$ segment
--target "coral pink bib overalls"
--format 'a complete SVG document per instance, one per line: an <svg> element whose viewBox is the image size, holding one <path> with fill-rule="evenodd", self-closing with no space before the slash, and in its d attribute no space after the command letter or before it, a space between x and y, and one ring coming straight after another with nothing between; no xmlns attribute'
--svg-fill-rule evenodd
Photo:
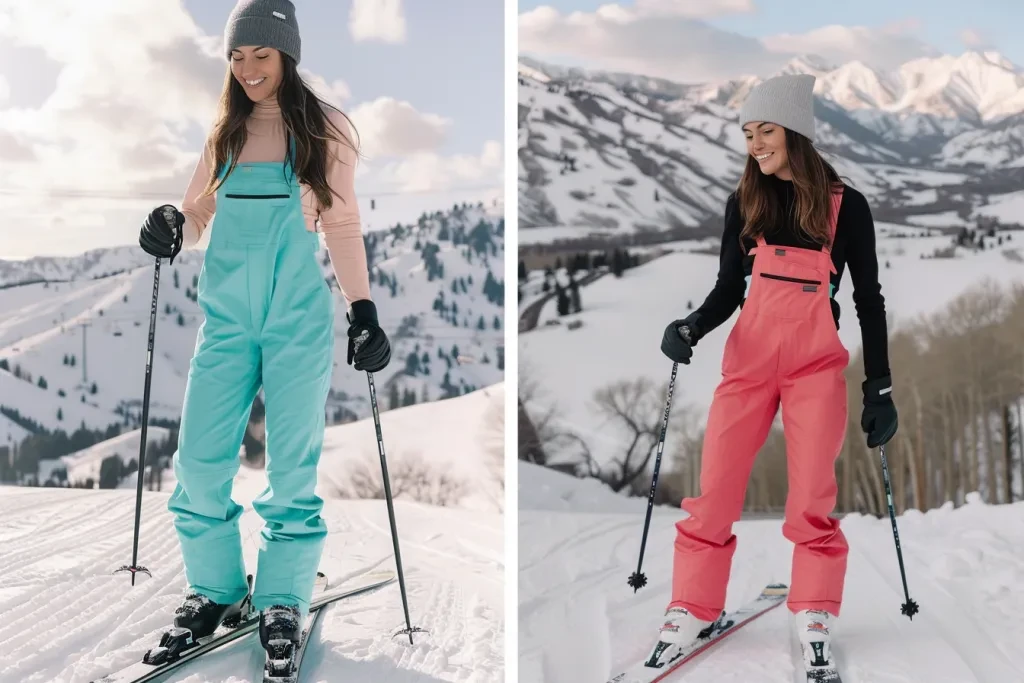
<svg viewBox="0 0 1024 683"><path fill-rule="evenodd" d="M681 502L689 517L677 523L671 606L683 606L700 619L715 621L723 609L736 539L731 526L740 518L749 477L757 453L765 441L781 401L787 453L788 488L783 536L795 544L788 607L794 612L804 609L822 609L838 615L843 592L848 546L837 520L830 518L838 491L834 467L843 443L847 422L847 391L844 373L850 356L839 340L830 305L830 275L836 272L827 246L820 251L768 245L759 237L748 296L724 349L721 380L710 408L703 448L699 496ZM829 245L833 241L843 189L841 185L832 196Z"/></svg>

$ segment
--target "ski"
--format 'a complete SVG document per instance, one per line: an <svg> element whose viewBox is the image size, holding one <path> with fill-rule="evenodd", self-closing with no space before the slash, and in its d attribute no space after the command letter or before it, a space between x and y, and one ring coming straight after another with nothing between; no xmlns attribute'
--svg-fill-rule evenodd
<svg viewBox="0 0 1024 683"><path fill-rule="evenodd" d="M259 612L253 611L234 628L222 627L209 639L181 652L177 657L161 664L147 664L142 659L122 669L90 682L91 683L147 683L186 663L258 630L259 624ZM342 600L366 594L381 588L395 581L396 576L393 570L383 570L362 574L347 581L335 588L323 592L310 603L310 614L316 614L321 607Z"/></svg>
<svg viewBox="0 0 1024 683"><path fill-rule="evenodd" d="M783 584L768 584L756 598L731 612L727 612L722 616L719 626L707 637L682 646L659 641L654 647L648 657L609 679L606 683L656 683L665 679L695 657L752 621L785 602L788 595L788 587Z"/></svg>
<svg viewBox="0 0 1024 683"><path fill-rule="evenodd" d="M843 683L837 669L833 666L830 667L822 669L812 669L808 668L806 671L806 679L807 683Z"/></svg>

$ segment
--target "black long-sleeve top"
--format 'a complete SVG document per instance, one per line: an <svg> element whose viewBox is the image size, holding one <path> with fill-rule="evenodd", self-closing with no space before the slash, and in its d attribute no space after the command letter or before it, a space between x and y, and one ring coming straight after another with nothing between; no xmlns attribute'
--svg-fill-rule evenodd
<svg viewBox="0 0 1024 683"><path fill-rule="evenodd" d="M866 380L890 375L888 359L888 339L885 306L878 277L878 267L874 226L869 206L863 194L846 185L839 213L831 257L837 272L831 276L832 292L837 292L847 262L854 289L853 298L861 329ZM747 255L757 242L744 238L745 252L741 247L739 237L743 224L735 192L727 200L718 277L714 288L697 311L701 336L724 323L744 302L745 280L752 272L754 255ZM769 177L783 199L785 222L765 230L764 240L771 245L808 248L820 251L821 245L812 242L797 230L794 210L795 194L792 182ZM839 324L839 304L832 300L832 309L837 328Z"/></svg>

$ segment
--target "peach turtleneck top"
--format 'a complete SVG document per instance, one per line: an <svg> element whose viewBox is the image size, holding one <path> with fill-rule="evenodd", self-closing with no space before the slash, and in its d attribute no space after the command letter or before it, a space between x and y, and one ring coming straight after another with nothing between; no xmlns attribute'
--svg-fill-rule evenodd
<svg viewBox="0 0 1024 683"><path fill-rule="evenodd" d="M316 232L318 222L338 282L348 305L357 300L371 300L367 260L354 184L356 153L347 145L332 140L328 142L327 179L335 194L332 208L321 212L316 196L305 183L301 185L302 205L307 231ZM276 98L272 97L256 103L247 123L247 140L238 159L239 163L262 162L284 162L287 140L283 118ZM181 210L185 217L183 232L183 248L195 247L215 213L216 195L200 196L213 172L214 162L211 147L206 144L184 196ZM353 141L347 121L337 111L326 109L328 118Z"/></svg>

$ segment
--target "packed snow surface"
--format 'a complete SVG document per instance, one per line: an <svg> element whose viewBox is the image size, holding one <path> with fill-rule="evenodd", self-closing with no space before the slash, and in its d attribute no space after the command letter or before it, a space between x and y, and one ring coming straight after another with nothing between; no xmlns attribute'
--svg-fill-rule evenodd
<svg viewBox="0 0 1024 683"><path fill-rule="evenodd" d="M1024 605L1024 503L988 507L971 495L968 505L955 510L948 506L922 514L913 510L897 518L911 596L921 609L911 622L899 612L904 599L889 520L849 514L841 523L850 544L843 608L832 633L844 683L1006 683L1024 680L1024 626L1020 618ZM520 462L519 563L519 680L534 683L601 683L650 652L670 595L675 522L686 514L673 507L657 507L654 512L643 564L649 584L635 593L626 580L636 568L646 501L634 498L627 510L623 498L586 482ZM787 609L783 606L744 627L666 679L689 683L761 683L802 681ZM781 534L781 520L742 521L733 527L739 541L728 586L727 610L751 599L769 582L790 583L792 545ZM567 499L581 502L578 510L558 503Z"/></svg>
<svg viewBox="0 0 1024 683"><path fill-rule="evenodd" d="M391 635L406 626L397 582L381 591L331 606L324 615L303 665L303 681L341 681L497 683L504 680L504 541L502 517L494 503L502 491L485 453L490 447L493 408L501 406L502 383L462 397L387 411L380 416L389 467L398 472L403 453L417 452L433 469L447 465L452 474L466 477L474 494L455 501L452 507L431 506L402 497L395 498L396 519L413 624L431 632L413 645ZM128 575L111 572L131 562L135 498L134 474L118 490L0 487L0 683L85 683L131 663L159 640L183 594L185 582L178 543L166 505L174 475L165 471L164 492L143 492L139 562L153 572L132 587ZM318 493L325 498L324 515L329 531L320 569L335 583L364 571L396 567L385 500L346 500L332 496L332 488L355 458L371 449L376 464L375 479L381 478L373 422L366 420L328 428L321 460ZM261 681L262 655L258 638L249 637L185 665L163 680L170 682ZM243 466L235 480L232 497L246 508L242 521L243 550L248 571L255 572L261 520L250 504L268 485L264 471ZM66 458L68 468L93 468L109 452L137 456L138 432L130 432Z"/></svg>

